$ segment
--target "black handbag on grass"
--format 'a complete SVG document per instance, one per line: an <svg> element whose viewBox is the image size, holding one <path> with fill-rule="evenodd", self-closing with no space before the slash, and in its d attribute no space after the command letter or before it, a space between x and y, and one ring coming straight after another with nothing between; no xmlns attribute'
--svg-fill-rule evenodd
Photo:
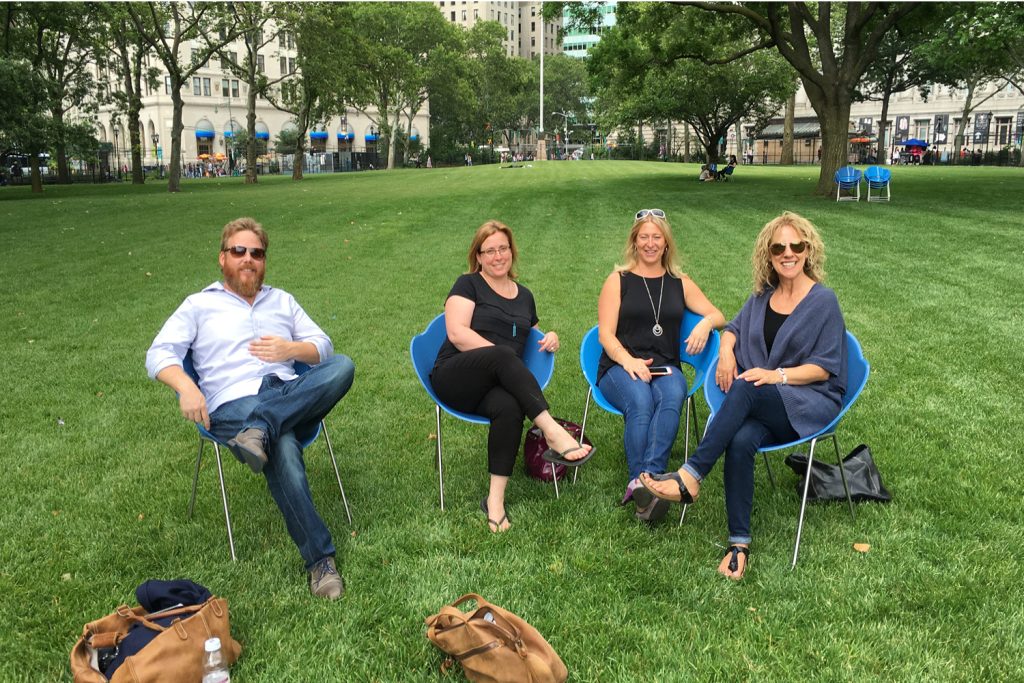
<svg viewBox="0 0 1024 683"><path fill-rule="evenodd" d="M843 463L851 498L854 502L867 501L889 502L892 496L885 488L868 446L861 444L855 448L844 458ZM808 501L846 500L841 473L838 465L825 462L816 458L811 467L811 479L807 497ZM786 457L785 462L801 479L797 485L797 494L802 494L807 468L807 455L803 453L793 453Z"/></svg>

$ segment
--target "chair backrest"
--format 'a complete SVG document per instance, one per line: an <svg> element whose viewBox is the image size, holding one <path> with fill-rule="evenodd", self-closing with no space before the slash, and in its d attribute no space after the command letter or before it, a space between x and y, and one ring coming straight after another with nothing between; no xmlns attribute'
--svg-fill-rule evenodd
<svg viewBox="0 0 1024 683"><path fill-rule="evenodd" d="M413 337L410 343L410 354L414 368L418 378L426 391L435 402L451 414L463 417L463 414L448 408L436 395L430 382L430 375L438 353L447 336L445 324L445 316L442 312L430 322L424 331ZM524 351L523 362L535 377L542 389L548 385L553 374L554 353L538 351L538 344L544 334L532 327Z"/></svg>
<svg viewBox="0 0 1024 683"><path fill-rule="evenodd" d="M717 163L709 163L708 166L708 170L713 173L717 173L717 167L718 167Z"/></svg>
<svg viewBox="0 0 1024 683"><path fill-rule="evenodd" d="M695 370L695 381L688 388L688 396L692 395L702 386L708 365L717 358L720 341L720 336L717 330L713 330L704 349L699 354L691 355L685 351L685 341L697 324L702 320L701 316L686 309L681 325L680 338L680 361L692 366ZM622 414L608 402L598 389L598 370L602 349L599 340L599 327L595 326L585 334L580 350L580 363L585 377L593 392L594 398L602 408L615 414Z"/></svg>
<svg viewBox="0 0 1024 683"><path fill-rule="evenodd" d="M836 171L835 176L835 182L844 186L858 184L861 178L861 171L851 166L846 166Z"/></svg>
<svg viewBox="0 0 1024 683"><path fill-rule="evenodd" d="M883 186L891 180L891 172L889 169L878 166L871 166L865 170L864 175L865 179L870 183Z"/></svg>
<svg viewBox="0 0 1024 683"><path fill-rule="evenodd" d="M870 366L862 351L862 347L852 333L846 331L847 357L847 386L841 409L836 417L818 433L826 433L831 431L860 395L867 381L870 371ZM704 386L705 399L711 410L712 416L717 412L725 398L725 394L714 381L714 374L717 364L717 356L707 369Z"/></svg>

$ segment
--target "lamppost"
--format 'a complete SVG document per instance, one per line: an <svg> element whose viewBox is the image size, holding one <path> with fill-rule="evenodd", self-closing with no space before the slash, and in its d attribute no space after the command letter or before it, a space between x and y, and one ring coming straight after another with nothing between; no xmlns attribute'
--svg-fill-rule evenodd
<svg viewBox="0 0 1024 683"><path fill-rule="evenodd" d="M568 156L568 120L572 114L568 112L552 112L552 114L563 117L564 123L564 158Z"/></svg>
<svg viewBox="0 0 1024 683"><path fill-rule="evenodd" d="M159 176L161 179L163 176L163 172L161 160L161 151L159 147L159 134L155 133L150 137L154 147L154 155L156 159Z"/></svg>
<svg viewBox="0 0 1024 683"><path fill-rule="evenodd" d="M115 155L115 162L117 169L117 176L120 181L121 177L121 169L119 153L119 130L116 124L113 128L114 145Z"/></svg>

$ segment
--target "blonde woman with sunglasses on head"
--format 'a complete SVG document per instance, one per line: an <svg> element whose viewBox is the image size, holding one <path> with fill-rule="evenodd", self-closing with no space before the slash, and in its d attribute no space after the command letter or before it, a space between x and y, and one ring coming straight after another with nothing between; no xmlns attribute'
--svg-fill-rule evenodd
<svg viewBox="0 0 1024 683"><path fill-rule="evenodd" d="M734 581L743 578L749 555L751 514L754 488L754 459L759 446L769 443L786 443L819 431L839 414L847 379L845 325L835 293L823 285L824 247L817 230L807 219L788 211L764 226L757 238L752 259L754 291L722 335L715 382L727 394L721 407L708 425L700 445L680 470L657 476L641 475L642 482L660 499L690 503L697 499L702 482L724 452L725 499L729 531L729 546L717 570Z"/></svg>
<svg viewBox="0 0 1024 683"><path fill-rule="evenodd" d="M643 209L637 212L625 246L623 262L606 280L602 288L598 305L599 339L603 349L598 368L598 385L603 395L625 415L624 444L629 476L622 504L635 503L635 516L650 523L660 520L670 507L668 503L652 496L639 481L641 472L659 472L665 469L679 429L681 409L687 393L687 381L680 368L680 332L685 309L704 317L685 341L688 353L698 354L704 347L712 330L724 326L725 318L693 281L678 269L676 247L666 213L660 209Z"/></svg>

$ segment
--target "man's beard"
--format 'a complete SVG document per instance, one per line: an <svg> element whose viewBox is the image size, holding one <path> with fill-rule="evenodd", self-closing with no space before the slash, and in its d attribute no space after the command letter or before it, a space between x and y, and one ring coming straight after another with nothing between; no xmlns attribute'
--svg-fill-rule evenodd
<svg viewBox="0 0 1024 683"><path fill-rule="evenodd" d="M263 283L263 276L259 275L254 279L242 280L238 274L229 275L225 273L226 284L230 290L245 298L250 298L255 296L259 291Z"/></svg>

